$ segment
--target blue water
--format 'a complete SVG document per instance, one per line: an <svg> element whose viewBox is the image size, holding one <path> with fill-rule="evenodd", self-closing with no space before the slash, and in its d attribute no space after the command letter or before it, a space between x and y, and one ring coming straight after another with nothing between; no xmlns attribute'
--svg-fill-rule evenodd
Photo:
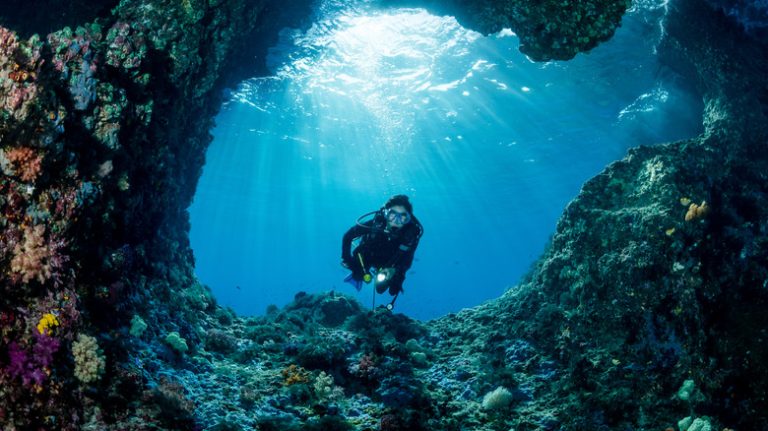
<svg viewBox="0 0 768 431"><path fill-rule="evenodd" d="M566 204L578 194L581 184L634 147L694 137L701 131L701 102L681 78L658 64L655 50L663 30L664 2L641 2L630 12L612 40L568 62L533 63L517 51L518 39L510 30L486 37L460 27L453 18L432 16L419 9L377 10L374 1L336 2L321 5L315 25L306 32L286 30L268 58L275 75L250 79L233 89L219 116L191 212L191 239L200 280L213 288L219 302L243 314L263 314L268 304L285 305L299 291L314 292L334 290L356 295L365 306L373 302L370 287L359 293L341 281L347 273L339 264L341 236L361 214L379 208L391 194L408 193L425 231L396 309L418 319L433 318L493 299L517 283L543 251ZM387 295L375 298L377 305L388 299Z"/></svg>

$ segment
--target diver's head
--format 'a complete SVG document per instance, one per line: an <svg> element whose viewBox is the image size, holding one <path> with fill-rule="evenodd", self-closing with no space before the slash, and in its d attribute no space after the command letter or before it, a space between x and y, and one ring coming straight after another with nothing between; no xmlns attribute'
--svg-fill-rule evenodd
<svg viewBox="0 0 768 431"><path fill-rule="evenodd" d="M384 214L387 220L387 224L388 228L401 228L411 221L412 216L411 215L413 208L406 195L394 195L386 203L384 207Z"/></svg>

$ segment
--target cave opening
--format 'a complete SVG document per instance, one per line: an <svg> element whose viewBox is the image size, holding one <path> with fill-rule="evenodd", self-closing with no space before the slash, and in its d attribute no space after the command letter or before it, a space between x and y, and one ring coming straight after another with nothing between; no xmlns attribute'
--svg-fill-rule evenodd
<svg viewBox="0 0 768 431"><path fill-rule="evenodd" d="M391 194L409 194L425 231L396 310L420 319L431 319L497 297L520 280L544 249L563 209L587 180L630 148L692 138L700 133L703 106L689 79L664 66L657 54L666 9L662 2L637 3L625 16L613 39L570 61L535 63L520 53L518 37L509 29L487 37L462 27L454 18L432 15L421 9L384 9L369 1L345 2L326 1L318 7L313 25L307 30L284 29L267 60L272 74L250 78L228 92L190 211L197 277L212 288L219 302L244 315L262 314L269 304L284 305L299 291L314 292L334 290L358 296L363 305L372 303L370 287L359 293L342 281L347 272L339 265L341 236L361 214L378 209Z"/></svg>

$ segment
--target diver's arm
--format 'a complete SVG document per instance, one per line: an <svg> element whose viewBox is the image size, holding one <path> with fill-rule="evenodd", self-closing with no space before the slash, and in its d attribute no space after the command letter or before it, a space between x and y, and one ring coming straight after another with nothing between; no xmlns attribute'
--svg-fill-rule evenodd
<svg viewBox="0 0 768 431"><path fill-rule="evenodd" d="M406 271L411 267L418 244L423 233L423 228L416 218L411 222L414 223L412 230L407 236L405 241L401 243L395 256L393 257L391 266L395 268L398 274L400 274L404 277Z"/></svg>
<svg viewBox="0 0 768 431"><path fill-rule="evenodd" d="M393 295L403 290L402 286L404 282L406 272L411 266L415 253L415 246L406 252L402 251L398 251L398 255L397 260L393 266L395 270L390 283L390 293Z"/></svg>
<svg viewBox="0 0 768 431"><path fill-rule="evenodd" d="M346 262L352 260L351 251L351 244L353 240L365 234L369 228L363 226L356 224L348 230L344 235L342 241L342 254L341 256L342 260Z"/></svg>

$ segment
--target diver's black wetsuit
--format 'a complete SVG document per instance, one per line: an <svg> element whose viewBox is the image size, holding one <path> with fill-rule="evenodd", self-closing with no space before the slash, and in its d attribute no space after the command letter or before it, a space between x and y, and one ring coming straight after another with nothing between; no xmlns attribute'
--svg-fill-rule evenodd
<svg viewBox="0 0 768 431"><path fill-rule="evenodd" d="M342 259L353 272L354 278L361 281L363 274L371 268L395 268L395 273L390 284L389 293L395 295L401 291L406 272L411 266L418 243L423 231L423 227L414 215L409 222L399 229L386 230L387 221L382 211L378 211L371 220L355 225L346 232L342 241ZM359 244L351 254L350 252L352 241L358 238L362 238ZM362 268L358 254L361 254L366 269Z"/></svg>

